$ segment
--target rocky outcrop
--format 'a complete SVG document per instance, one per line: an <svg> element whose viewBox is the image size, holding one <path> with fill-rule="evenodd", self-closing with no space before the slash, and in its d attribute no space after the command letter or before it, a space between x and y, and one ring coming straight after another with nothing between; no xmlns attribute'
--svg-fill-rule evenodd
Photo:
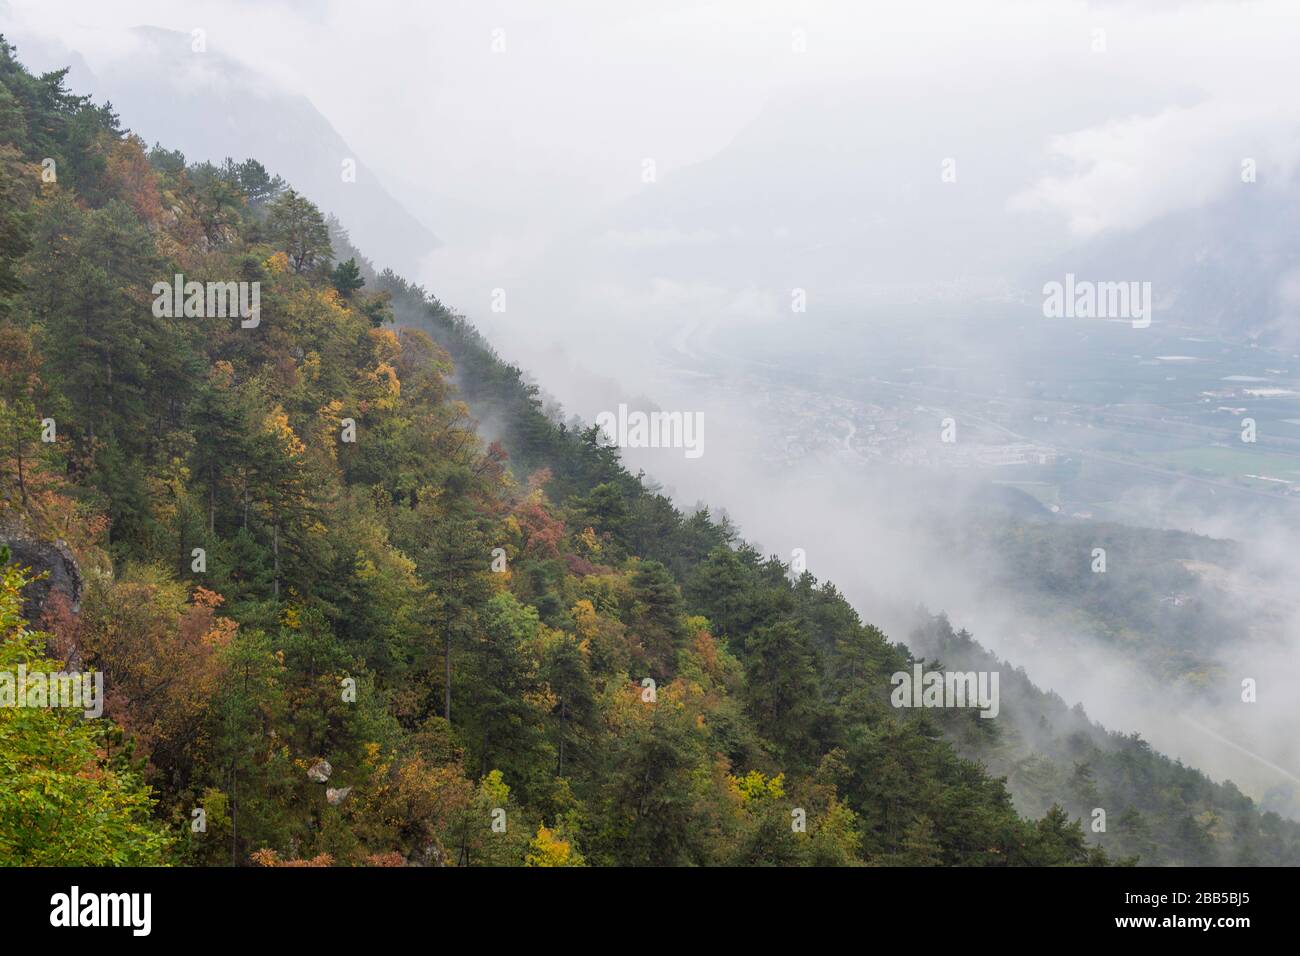
<svg viewBox="0 0 1300 956"><path fill-rule="evenodd" d="M52 594L61 595L71 612L78 613L83 589L83 578L75 557L63 540L43 540L19 525L0 525L0 546L6 546L10 553L10 562L31 570L32 575L37 578L24 589L24 618L37 627Z"/></svg>

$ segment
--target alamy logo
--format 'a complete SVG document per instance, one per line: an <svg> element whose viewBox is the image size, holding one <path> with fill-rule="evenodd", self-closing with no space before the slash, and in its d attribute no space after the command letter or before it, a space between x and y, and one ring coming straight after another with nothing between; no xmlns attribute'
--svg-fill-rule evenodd
<svg viewBox="0 0 1300 956"><path fill-rule="evenodd" d="M12 671L0 671L0 707L15 708L57 708L82 709L86 718L99 718L103 712L103 673L61 672L48 673L43 671L28 672L24 664L19 664L16 673Z"/></svg>
<svg viewBox="0 0 1300 956"><path fill-rule="evenodd" d="M891 684L895 685L891 695L891 704L897 708L923 707L932 708L945 707L958 708L975 707L981 710L980 718L995 718L999 712L999 672L949 672L937 671L923 672L922 664L915 663L911 674L905 671L895 672L891 677Z"/></svg>
<svg viewBox="0 0 1300 956"><path fill-rule="evenodd" d="M153 304L153 315L159 318L214 318L239 317L241 328L256 328L260 322L260 282L215 282L185 281L183 274L174 274L172 284L162 280L154 284L152 291L156 298Z"/></svg>
<svg viewBox="0 0 1300 956"><path fill-rule="evenodd" d="M1076 279L1073 273L1066 273L1065 282L1050 281L1043 286L1043 315L1048 318L1082 318L1131 319L1133 328L1150 327L1152 314L1151 285L1150 281L1102 282Z"/></svg>
<svg viewBox="0 0 1300 956"><path fill-rule="evenodd" d="M151 931L151 893L81 893L78 886L73 885L69 893L56 893L51 898L50 925L56 927L130 927L136 937L148 936Z"/></svg>
<svg viewBox="0 0 1300 956"><path fill-rule="evenodd" d="M638 411L628 412L628 405L620 403L617 413L605 411L597 415L595 422L610 442L622 448L683 448L687 459L699 458L703 452L703 414L698 412L670 412L654 411L649 413Z"/></svg>

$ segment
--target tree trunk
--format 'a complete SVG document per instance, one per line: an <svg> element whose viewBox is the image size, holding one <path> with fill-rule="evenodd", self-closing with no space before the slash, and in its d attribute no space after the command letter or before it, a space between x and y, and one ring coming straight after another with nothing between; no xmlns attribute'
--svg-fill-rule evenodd
<svg viewBox="0 0 1300 956"><path fill-rule="evenodd" d="M231 867L238 866L238 806L237 783L237 764L232 760L231 775L231 809L232 831L231 856Z"/></svg>
<svg viewBox="0 0 1300 956"><path fill-rule="evenodd" d="M561 700L561 715L560 735L558 759L557 776L562 777L563 771L567 725L567 702Z"/></svg>
<svg viewBox="0 0 1300 956"><path fill-rule="evenodd" d="M27 495L25 486L21 434L16 441L17 474L20 491L22 504L25 510L27 503ZM21 424L17 427L21 428Z"/></svg>
<svg viewBox="0 0 1300 956"><path fill-rule="evenodd" d="M445 632L445 686L444 719L450 722L451 692L452 671L451 666L451 625L449 620Z"/></svg>

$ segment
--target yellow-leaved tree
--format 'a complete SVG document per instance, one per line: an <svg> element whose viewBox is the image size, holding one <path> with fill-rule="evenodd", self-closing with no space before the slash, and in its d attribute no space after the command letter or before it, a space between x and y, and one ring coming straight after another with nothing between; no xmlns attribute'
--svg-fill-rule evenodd
<svg viewBox="0 0 1300 956"><path fill-rule="evenodd" d="M44 654L45 635L30 630L21 613L21 589L29 580L19 568L5 565L0 580L0 683L7 677L10 691L0 705L0 865L59 866L163 865L172 840L152 817L153 801L149 788L134 773L109 758L102 739L114 729L107 718L87 718L82 710L45 706L18 706L19 700L8 700L17 689L20 665L27 675L58 672L59 664ZM8 560L6 549L0 547L0 565Z"/></svg>
<svg viewBox="0 0 1300 956"><path fill-rule="evenodd" d="M525 859L525 865L531 867L573 867L586 866L583 857L570 841L562 837L558 832L544 826L539 827L536 835L530 843Z"/></svg>

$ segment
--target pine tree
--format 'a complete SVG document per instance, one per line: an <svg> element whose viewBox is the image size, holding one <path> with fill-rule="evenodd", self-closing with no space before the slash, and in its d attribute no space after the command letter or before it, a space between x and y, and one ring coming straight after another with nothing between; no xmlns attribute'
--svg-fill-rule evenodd
<svg viewBox="0 0 1300 956"><path fill-rule="evenodd" d="M759 733L776 744L790 760L805 761L817 751L815 732L820 709L817 679L805 641L797 626L792 621L782 621L754 633L747 643L745 661L748 711L753 717Z"/></svg>
<svg viewBox="0 0 1300 956"><path fill-rule="evenodd" d="M325 263L333 257L329 234L324 218L317 207L290 187L274 199L269 205L268 229L272 239L288 256L295 273L299 273Z"/></svg>

